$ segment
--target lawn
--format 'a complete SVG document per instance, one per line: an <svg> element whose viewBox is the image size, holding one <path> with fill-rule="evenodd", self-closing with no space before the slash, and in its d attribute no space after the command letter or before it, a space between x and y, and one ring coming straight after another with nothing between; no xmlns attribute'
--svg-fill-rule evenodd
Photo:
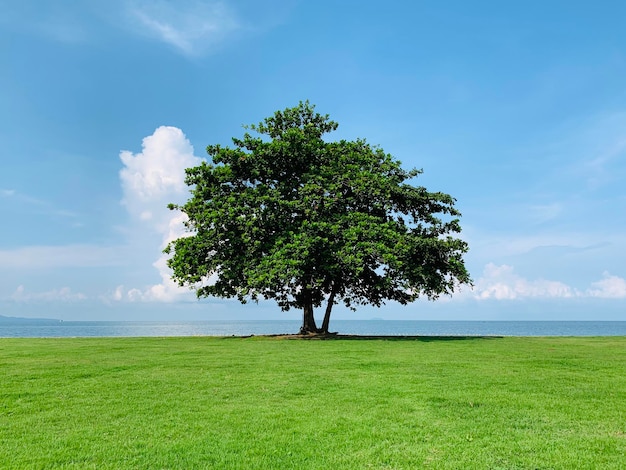
<svg viewBox="0 0 626 470"><path fill-rule="evenodd" d="M107 468L350 469L384 468L525 469L626 469L626 338L424 338L416 340L348 340L309 341L274 338L185 338L0 339L0 468Z"/></svg>

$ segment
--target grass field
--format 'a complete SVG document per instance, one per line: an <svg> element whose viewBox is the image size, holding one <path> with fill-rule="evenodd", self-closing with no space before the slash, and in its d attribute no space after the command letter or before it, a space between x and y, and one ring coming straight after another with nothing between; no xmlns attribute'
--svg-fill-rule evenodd
<svg viewBox="0 0 626 470"><path fill-rule="evenodd" d="M0 339L0 468L114 468L345 469L389 468L520 469L626 469L626 338L471 338L459 339L298 341L274 338L192 338Z"/></svg>

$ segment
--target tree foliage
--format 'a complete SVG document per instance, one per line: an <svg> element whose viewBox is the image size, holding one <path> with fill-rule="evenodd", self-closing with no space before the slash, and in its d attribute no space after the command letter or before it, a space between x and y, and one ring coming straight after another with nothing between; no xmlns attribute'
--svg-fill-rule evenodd
<svg viewBox="0 0 626 470"><path fill-rule="evenodd" d="M454 197L409 184L422 172L418 170L405 171L391 155L363 140L329 142L323 138L339 126L327 116L316 113L313 105L302 101L298 106L280 111L256 125L247 126L243 138L233 138L233 147L211 145L206 148L213 161L187 170L186 182L191 188L191 197L183 206L169 205L189 216L186 225L190 236L177 239L166 248L175 281L196 289L198 297L212 296L236 298L243 302L263 298L274 299L283 310L298 308L303 310L302 333L328 331L331 307L340 300L350 308L365 304L380 306L389 299L405 305L423 295L432 300L443 294L451 294L459 284L472 282L462 260L468 248L466 242L451 235L461 232ZM317 328L313 313L326 300L327 306L321 330Z"/></svg>

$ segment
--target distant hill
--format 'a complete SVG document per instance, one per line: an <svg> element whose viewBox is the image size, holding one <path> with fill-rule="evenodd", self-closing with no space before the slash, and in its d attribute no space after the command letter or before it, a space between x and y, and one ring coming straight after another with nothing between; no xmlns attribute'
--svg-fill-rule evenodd
<svg viewBox="0 0 626 470"><path fill-rule="evenodd" d="M29 318L15 317L11 317L0 315L0 324L9 324L24 323L51 324L55 324L63 321L57 319L41 318Z"/></svg>

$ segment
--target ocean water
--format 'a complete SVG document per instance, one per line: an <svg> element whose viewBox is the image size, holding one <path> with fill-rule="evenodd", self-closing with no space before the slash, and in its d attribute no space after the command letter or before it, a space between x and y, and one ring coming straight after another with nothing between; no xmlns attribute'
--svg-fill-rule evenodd
<svg viewBox="0 0 626 470"><path fill-rule="evenodd" d="M0 322L0 338L15 337L155 337L178 336L242 336L298 333L300 321L213 321L191 322L102 322L65 321L61 322ZM421 336L626 336L626 321L404 321L382 320L337 320L331 322L331 330L348 335Z"/></svg>

